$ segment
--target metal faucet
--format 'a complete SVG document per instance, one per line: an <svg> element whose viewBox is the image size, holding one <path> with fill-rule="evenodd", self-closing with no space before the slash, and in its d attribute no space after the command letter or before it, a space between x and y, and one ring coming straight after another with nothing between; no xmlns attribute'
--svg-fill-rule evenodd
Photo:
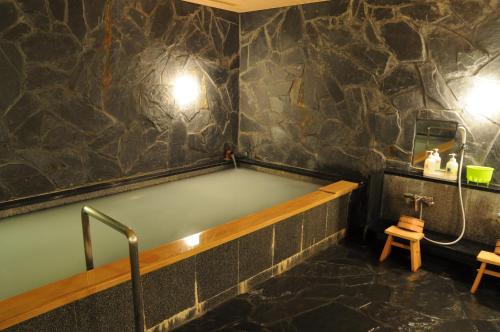
<svg viewBox="0 0 500 332"><path fill-rule="evenodd" d="M433 198L433 197L416 194L410 193L406 193L402 195L404 196L404 197L413 201L414 208L415 212L418 212L419 208L419 203L424 204L428 206L432 206L435 204Z"/></svg>
<svg viewBox="0 0 500 332"><path fill-rule="evenodd" d="M225 157L224 159L228 161L231 160L233 161L234 168L237 169L237 165L234 152L231 148L227 148L225 152Z"/></svg>

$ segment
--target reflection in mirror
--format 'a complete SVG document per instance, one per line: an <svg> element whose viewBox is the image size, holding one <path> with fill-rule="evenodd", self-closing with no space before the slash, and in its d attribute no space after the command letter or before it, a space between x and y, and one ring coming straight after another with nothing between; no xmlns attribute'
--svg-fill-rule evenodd
<svg viewBox="0 0 500 332"><path fill-rule="evenodd" d="M449 159L449 154L458 152L460 145L459 139L456 138L457 134L457 128L458 124L456 122L439 120L417 119L416 126L416 131L414 143L413 166L419 168L423 168L426 157L426 151L438 149L441 159L441 168L443 169Z"/></svg>

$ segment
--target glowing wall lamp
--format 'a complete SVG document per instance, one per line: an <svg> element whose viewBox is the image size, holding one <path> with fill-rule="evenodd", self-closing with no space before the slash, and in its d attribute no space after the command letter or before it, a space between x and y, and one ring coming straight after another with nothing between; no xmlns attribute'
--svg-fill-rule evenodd
<svg viewBox="0 0 500 332"><path fill-rule="evenodd" d="M466 109L471 113L484 116L485 118L490 118L498 112L500 112L500 82L492 79L476 78L466 97Z"/></svg>
<svg viewBox="0 0 500 332"><path fill-rule="evenodd" d="M173 93L175 100L176 104L182 107L185 107L190 105L197 100L200 94L200 86L198 81L196 77L192 75L186 74L182 74L175 79L173 83Z"/></svg>

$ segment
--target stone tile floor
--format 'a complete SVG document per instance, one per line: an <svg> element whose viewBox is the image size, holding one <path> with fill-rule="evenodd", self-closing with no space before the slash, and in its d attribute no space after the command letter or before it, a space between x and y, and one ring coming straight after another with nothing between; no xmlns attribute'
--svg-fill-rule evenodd
<svg viewBox="0 0 500 332"><path fill-rule="evenodd" d="M416 273L409 272L409 258L407 252L393 249L393 253L385 263L379 264L374 250L364 246L347 242L330 248L289 271L262 284L246 294L241 295L223 304L202 317L179 328L175 332L188 331L345 331L500 331L500 283L497 278L485 276L477 294L472 296L469 291L474 274L473 269L464 266L458 267L450 262L431 257L423 257L423 267Z"/></svg>

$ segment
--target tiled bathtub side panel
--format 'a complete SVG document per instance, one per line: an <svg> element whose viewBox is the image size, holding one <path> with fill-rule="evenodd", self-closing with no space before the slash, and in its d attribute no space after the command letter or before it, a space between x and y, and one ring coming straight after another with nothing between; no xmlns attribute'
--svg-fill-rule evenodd
<svg viewBox="0 0 500 332"><path fill-rule="evenodd" d="M271 268L273 255L273 227L272 226L260 230L245 236L239 239L239 252L238 256L239 264L239 282L243 281L267 269Z"/></svg>
<svg viewBox="0 0 500 332"><path fill-rule="evenodd" d="M274 250L273 265L292 256L300 252L301 251L302 229L302 222L304 217L303 213L298 215L294 216L287 219L274 225Z"/></svg>
<svg viewBox="0 0 500 332"><path fill-rule="evenodd" d="M348 216L349 202L349 195L346 195L339 198L326 203L327 212L326 221L326 235L327 237L334 234L347 227Z"/></svg>
<svg viewBox="0 0 500 332"><path fill-rule="evenodd" d="M142 282L143 288L146 326L150 328L162 322L165 318L170 317L188 308L195 306L195 258L191 257L147 274L142 277Z"/></svg>
<svg viewBox="0 0 500 332"><path fill-rule="evenodd" d="M12 327L6 329L5 332L54 332L61 331L74 332L79 331L77 328L74 303L72 303L56 309L49 312L28 320Z"/></svg>
<svg viewBox="0 0 500 332"><path fill-rule="evenodd" d="M134 331L134 320L131 282L129 281L95 294L81 300L75 302L75 306L77 325L77 331L94 332L119 332Z"/></svg>
<svg viewBox="0 0 500 332"><path fill-rule="evenodd" d="M209 299L237 285L238 281L238 241L234 240L201 253L196 256L196 276L198 299L201 302Z"/></svg>
<svg viewBox="0 0 500 332"><path fill-rule="evenodd" d="M302 250L311 246L319 242L325 238L326 232L326 226L327 204L323 204L304 212L303 225L303 231Z"/></svg>

